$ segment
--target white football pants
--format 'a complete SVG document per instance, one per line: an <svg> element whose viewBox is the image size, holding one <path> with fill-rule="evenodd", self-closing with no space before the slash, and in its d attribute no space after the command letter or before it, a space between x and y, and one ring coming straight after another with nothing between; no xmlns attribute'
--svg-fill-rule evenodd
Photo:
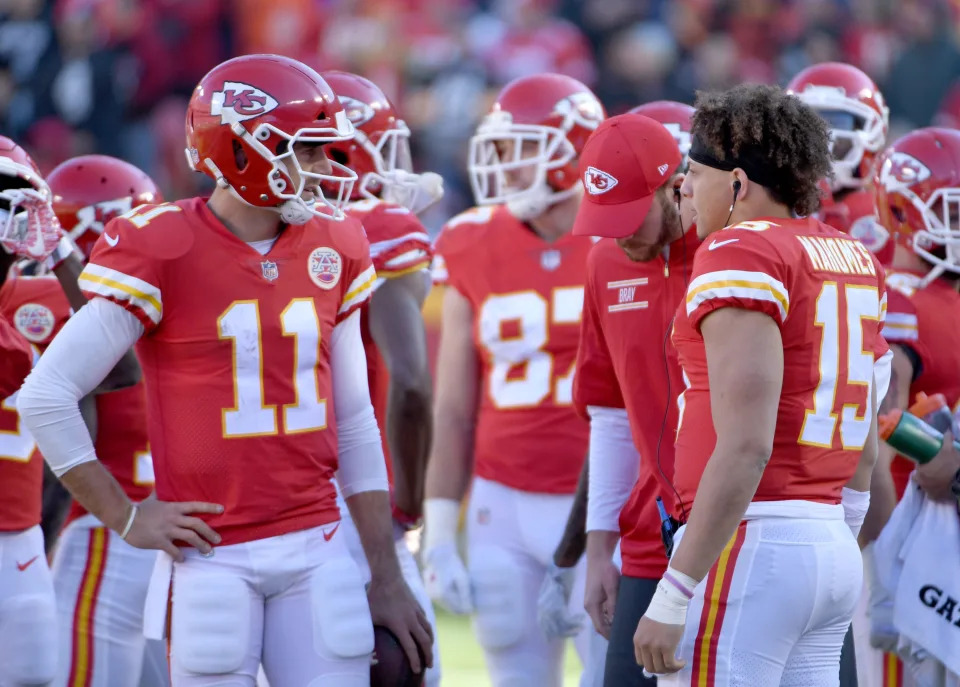
<svg viewBox="0 0 960 687"><path fill-rule="evenodd" d="M260 663L272 687L330 686L335 687L368 687L373 639L372 623L361 573L348 550L338 523L230 546L217 547L208 558L193 549L185 549L186 562L172 566L171 675L173 687L254 687ZM162 583L162 576L155 573L152 584Z"/></svg>
<svg viewBox="0 0 960 687"><path fill-rule="evenodd" d="M157 551L133 548L89 513L69 524L60 535L53 565L53 575L60 629L60 658L55 687L112 687L116 685L128 685L144 687L166 687L170 684L164 642L145 639L143 632L143 610Z"/></svg>
<svg viewBox="0 0 960 687"><path fill-rule="evenodd" d="M574 496L523 492L483 478L474 478L467 516L468 570L471 580L476 610L474 629L485 656L493 687L558 687L562 684L565 641L546 639L537 622L537 604L540 589L555 548L561 538ZM581 687L595 684L597 667L591 665L590 656L591 635L596 634L587 618L583 629L573 640L584 668L581 678ZM570 604L571 611L584 614L583 605L586 563L583 558L576 567L577 575ZM599 665L601 681L603 666Z"/></svg>
<svg viewBox="0 0 960 687"><path fill-rule="evenodd" d="M687 665L678 673L657 678L661 687L689 687L707 684L716 687L831 687L838 686L841 647L862 585L862 562L858 545L844 520L842 506L811 503L804 505L805 517L764 517L743 521L706 578L698 585L688 609L686 626L678 655ZM677 546L686 528L682 527L677 537Z"/></svg>

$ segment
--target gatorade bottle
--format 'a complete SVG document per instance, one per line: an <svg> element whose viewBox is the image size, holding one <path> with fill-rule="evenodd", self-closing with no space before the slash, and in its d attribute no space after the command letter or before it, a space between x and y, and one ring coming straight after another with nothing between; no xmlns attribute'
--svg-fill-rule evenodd
<svg viewBox="0 0 960 687"><path fill-rule="evenodd" d="M909 412L896 409L879 418L878 425L879 436L902 455L921 465L928 463L938 454L942 446L944 434ZM954 442L955 446L960 450L960 444Z"/></svg>

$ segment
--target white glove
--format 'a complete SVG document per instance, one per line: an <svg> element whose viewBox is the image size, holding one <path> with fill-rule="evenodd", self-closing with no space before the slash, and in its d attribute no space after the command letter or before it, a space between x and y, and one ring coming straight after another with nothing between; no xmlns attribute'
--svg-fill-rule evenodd
<svg viewBox="0 0 960 687"><path fill-rule="evenodd" d="M896 652L900 634L894 623L894 600L887 590L878 580L875 571L874 548L874 542L870 542L862 551L866 581L869 591L869 601L868 614L870 625L870 643L874 648L887 652Z"/></svg>
<svg viewBox="0 0 960 687"><path fill-rule="evenodd" d="M429 498L424 501L424 516L425 526L423 540L424 584L429 597L451 612L457 614L466 614L474 612L469 576L457 550L456 535L459 520L460 504L458 500L443 498Z"/></svg>
<svg viewBox="0 0 960 687"><path fill-rule="evenodd" d="M570 612L569 606L572 588L576 574L574 568L561 568L551 561L539 592L537 608L537 618L541 629L548 639L566 638L575 636L583 629L586 614Z"/></svg>
<svg viewBox="0 0 960 687"><path fill-rule="evenodd" d="M399 170L395 170L386 175L387 182L383 195L384 200L406 207L412 214L419 214L440 200L444 193L442 176L433 172L424 172L416 174Z"/></svg>
<svg viewBox="0 0 960 687"><path fill-rule="evenodd" d="M60 223L53 210L47 193L30 188L3 190L0 194L10 205L9 211L3 211L3 226L0 232L0 242L8 252L37 261L43 261L53 252L63 235Z"/></svg>
<svg viewBox="0 0 960 687"><path fill-rule="evenodd" d="M455 543L450 542L425 551L424 582L427 593L431 600L440 604L450 612L456 614L468 614L474 611L468 573L456 549Z"/></svg>

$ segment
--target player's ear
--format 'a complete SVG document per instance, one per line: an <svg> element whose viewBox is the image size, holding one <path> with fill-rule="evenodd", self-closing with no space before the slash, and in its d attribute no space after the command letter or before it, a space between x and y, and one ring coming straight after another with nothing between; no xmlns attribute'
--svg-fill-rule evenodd
<svg viewBox="0 0 960 687"><path fill-rule="evenodd" d="M746 197L750 183L746 174L741 168L735 168L731 173L730 183L731 185L731 192L735 201Z"/></svg>

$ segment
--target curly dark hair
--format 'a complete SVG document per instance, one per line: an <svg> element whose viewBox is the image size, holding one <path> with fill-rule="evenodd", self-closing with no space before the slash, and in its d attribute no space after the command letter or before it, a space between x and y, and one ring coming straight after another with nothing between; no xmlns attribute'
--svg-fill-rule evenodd
<svg viewBox="0 0 960 687"><path fill-rule="evenodd" d="M776 202L782 203L801 216L817 211L820 203L819 181L831 175L831 152L827 124L814 110L776 86L750 84L738 86L720 93L698 92L692 123L692 134L697 137L720 159L747 157L763 161L764 178L751 180L765 187Z"/></svg>

